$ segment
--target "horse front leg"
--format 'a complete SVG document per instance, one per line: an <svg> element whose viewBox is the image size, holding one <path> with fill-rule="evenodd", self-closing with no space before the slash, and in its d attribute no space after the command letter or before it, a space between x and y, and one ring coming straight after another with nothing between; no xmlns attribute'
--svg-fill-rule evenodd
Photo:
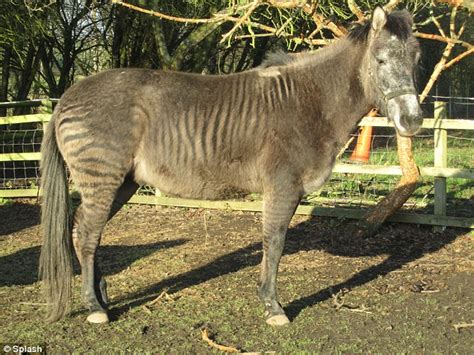
<svg viewBox="0 0 474 355"><path fill-rule="evenodd" d="M276 285L278 268L284 246L287 229L296 208L301 198L299 191L277 191L280 189L270 189L272 190L264 195L263 221L263 257L261 265L261 273L260 280L259 295L265 306L265 311L266 323L274 326L278 326L288 324L289 320L286 315L278 300Z"/></svg>

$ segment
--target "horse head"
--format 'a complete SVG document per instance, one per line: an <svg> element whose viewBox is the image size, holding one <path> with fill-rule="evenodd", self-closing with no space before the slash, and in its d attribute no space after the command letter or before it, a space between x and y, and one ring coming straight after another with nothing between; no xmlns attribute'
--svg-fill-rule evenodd
<svg viewBox="0 0 474 355"><path fill-rule="evenodd" d="M371 20L354 31L349 35L356 39L367 41L367 49L360 72L366 93L381 112L392 120L399 134L403 136L411 136L417 133L422 123L422 112L415 87L414 78L415 69L420 56L420 50L419 45L412 31L413 21L411 15L405 10L388 14L380 7L376 7Z"/></svg>

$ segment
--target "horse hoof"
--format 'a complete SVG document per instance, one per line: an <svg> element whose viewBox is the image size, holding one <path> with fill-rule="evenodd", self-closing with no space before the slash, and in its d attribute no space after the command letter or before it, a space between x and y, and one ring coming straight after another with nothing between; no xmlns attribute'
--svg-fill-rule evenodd
<svg viewBox="0 0 474 355"><path fill-rule="evenodd" d="M106 312L102 312L98 311L99 312L94 312L90 314L87 318L87 321L91 323L97 323L95 324L102 323L107 323L110 321Z"/></svg>
<svg viewBox="0 0 474 355"><path fill-rule="evenodd" d="M290 323L290 322L287 316L283 314L279 314L279 315L272 316L266 319L266 323L272 326L282 326Z"/></svg>

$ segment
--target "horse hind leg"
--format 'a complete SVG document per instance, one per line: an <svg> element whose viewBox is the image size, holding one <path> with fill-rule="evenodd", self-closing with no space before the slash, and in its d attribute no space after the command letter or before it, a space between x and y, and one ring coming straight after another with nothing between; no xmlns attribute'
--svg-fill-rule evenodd
<svg viewBox="0 0 474 355"><path fill-rule="evenodd" d="M101 282L102 277L95 260L96 251L100 241L103 229L107 221L113 199L113 195L104 196L98 194L95 196L89 196L82 194L82 202L75 215L73 230L73 242L77 256L81 265L82 281L82 295L83 301L91 313L88 317L88 321L95 323L102 323L108 321L105 303L107 300L104 282ZM101 295L101 299L97 299L97 290Z"/></svg>
<svg viewBox="0 0 474 355"><path fill-rule="evenodd" d="M96 250L100 242L103 229L108 219L110 219L137 190L138 186L131 177L127 177L120 187L116 189L109 185L104 184L96 189L84 188L81 194L82 198L82 202L76 211L74 218L73 233L73 244L82 269L82 296L86 306L88 307L91 313L87 318L90 323L100 323L107 322L108 318L106 310L107 306L107 299L106 282L95 259Z"/></svg>
<svg viewBox="0 0 474 355"><path fill-rule="evenodd" d="M111 208L108 219L110 220L129 200L135 193L138 189L140 185L135 182L131 174L126 177L124 181L118 190L116 194L113 202ZM96 263L95 268L95 281L100 280L95 284L96 292L100 292L102 299L102 303L106 306L108 303L107 288L107 284L105 279L100 270L98 263Z"/></svg>
<svg viewBox="0 0 474 355"><path fill-rule="evenodd" d="M81 271L83 272L83 278L84 276L84 263L83 250L84 232L83 221L84 217L83 214L84 206L82 203L76 210L74 214L73 228L72 233L72 239L75 252L81 267ZM98 300L102 307L102 308L106 309L108 301L107 292L107 287L105 279L102 275L98 264L94 258L94 292L101 297Z"/></svg>

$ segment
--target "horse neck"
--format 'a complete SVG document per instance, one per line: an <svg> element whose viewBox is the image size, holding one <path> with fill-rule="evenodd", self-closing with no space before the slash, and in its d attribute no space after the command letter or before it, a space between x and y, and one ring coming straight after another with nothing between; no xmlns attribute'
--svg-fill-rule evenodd
<svg viewBox="0 0 474 355"><path fill-rule="evenodd" d="M355 44L346 38L332 48L325 49L320 58L316 52L313 63L309 61L303 70L305 74L300 76L301 84L305 86L305 91L319 94L319 100L317 104L324 118L330 120L340 140L344 140L356 124L373 106L364 88L363 65L367 47L363 44ZM306 105L315 105L315 102L307 102Z"/></svg>

